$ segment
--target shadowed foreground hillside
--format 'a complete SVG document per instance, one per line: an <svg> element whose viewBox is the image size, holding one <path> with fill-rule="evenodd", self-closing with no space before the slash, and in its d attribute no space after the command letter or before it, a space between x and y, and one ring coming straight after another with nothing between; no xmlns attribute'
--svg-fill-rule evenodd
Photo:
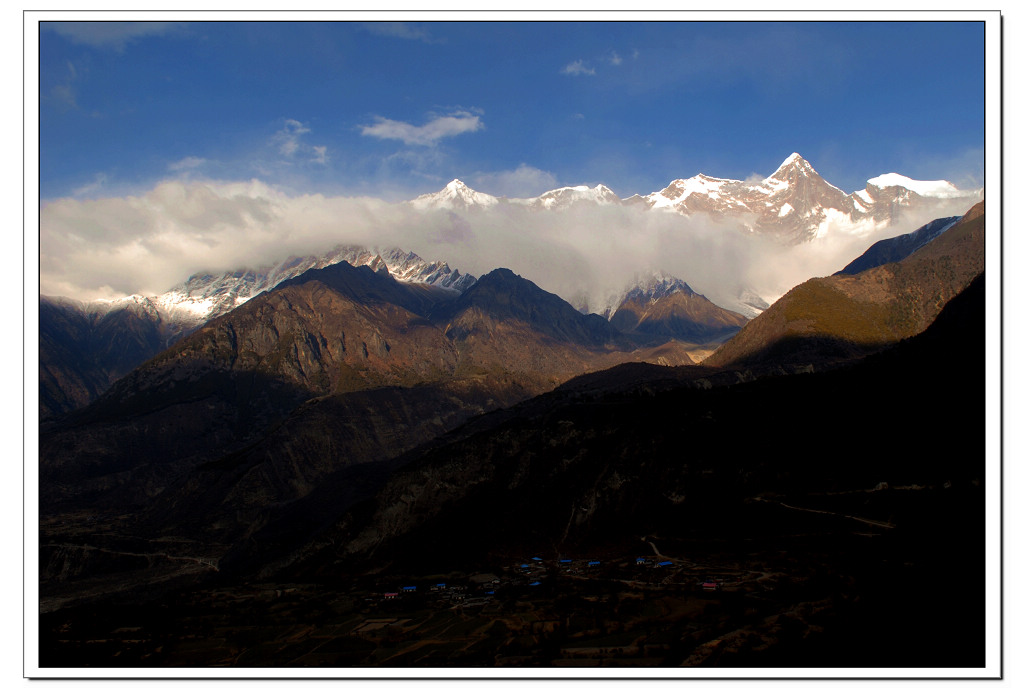
<svg viewBox="0 0 1024 699"><path fill-rule="evenodd" d="M391 463L384 487L360 504L345 496L354 481L378 478L365 468L326 480L304 498L273 512L256 534L219 553L219 571L197 572L192 585L81 600L41 616L43 664L150 666L474 666L935 667L978 666L983 664L984 348L961 338L983 336L983 277L950 302L926 332L853 364L827 372L754 378L731 369L717 375L693 368L623 367L572 382L561 389L475 421ZM51 567L73 564L67 543L47 556ZM964 575L977 584L965 592ZM703 590L707 578L721 589Z"/></svg>

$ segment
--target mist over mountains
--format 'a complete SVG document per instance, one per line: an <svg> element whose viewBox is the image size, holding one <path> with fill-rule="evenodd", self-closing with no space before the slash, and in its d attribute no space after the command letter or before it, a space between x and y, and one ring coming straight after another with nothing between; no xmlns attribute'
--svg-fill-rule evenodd
<svg viewBox="0 0 1024 699"><path fill-rule="evenodd" d="M601 313L637 274L660 269L684 281L718 305L743 313L740 297L748 288L770 302L804 279L834 272L876 240L908 232L937 217L961 214L981 193L903 179L883 179L850 196L826 183L802 158L792 156L778 171L755 185L720 179L715 188L697 187L704 175L674 182L662 192L622 199L603 187L562 188L531 199L511 200L475 192L457 179L438 192L404 203L388 203L378 199L289 194L260 183L166 182L139 196L81 201L63 199L45 203L41 212L41 292L48 296L66 296L85 301L136 294L159 295L193 275L274 266L290 258L322 255L339 244L411 250L426 260L443 260L474 277L505 266L579 306ZM813 230L813 236L782 236L773 221L793 230Z"/></svg>

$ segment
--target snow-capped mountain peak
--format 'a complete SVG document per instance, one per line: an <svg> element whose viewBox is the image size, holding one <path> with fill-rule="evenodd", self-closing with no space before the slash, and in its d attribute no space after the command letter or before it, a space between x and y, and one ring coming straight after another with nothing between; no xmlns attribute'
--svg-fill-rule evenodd
<svg viewBox="0 0 1024 699"><path fill-rule="evenodd" d="M869 179L868 184L883 189L895 187L901 187L922 196L940 198L952 198L964 196L964 193L947 180L920 181L895 173L887 173L877 177Z"/></svg>
<svg viewBox="0 0 1024 699"><path fill-rule="evenodd" d="M794 152L768 177L763 180L761 184L773 188L779 188L783 185L791 186L801 181L809 180L822 183L841 195L846 196L845 192L824 180L808 161L798 153Z"/></svg>
<svg viewBox="0 0 1024 699"><path fill-rule="evenodd" d="M497 197L479 192L472 189L459 179L453 179L440 191L422 195L408 203L418 209L461 209L490 207L495 205L500 201Z"/></svg>
<svg viewBox="0 0 1024 699"><path fill-rule="evenodd" d="M714 177L699 173L695 176L685 179L677 179L670 183L665 189L651 194L646 198L652 208L676 208L692 196L697 194L712 200L721 200L733 186L743 184L739 181Z"/></svg>
<svg viewBox="0 0 1024 699"><path fill-rule="evenodd" d="M770 177L775 177L779 174L794 171L818 174L806 159L802 157L799 153L794 152L787 157Z"/></svg>

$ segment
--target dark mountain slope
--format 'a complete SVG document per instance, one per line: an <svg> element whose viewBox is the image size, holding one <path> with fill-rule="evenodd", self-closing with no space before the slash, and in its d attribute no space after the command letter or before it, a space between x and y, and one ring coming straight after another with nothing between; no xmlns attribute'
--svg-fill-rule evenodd
<svg viewBox="0 0 1024 699"><path fill-rule="evenodd" d="M497 269L480 278L477 283L445 310L442 317L448 324L446 334L456 340L462 340L477 331L492 331L495 324L527 324L537 333L555 341L587 347L612 347L620 349L627 344L607 322L595 314L583 315L558 296L545 291L532 282L523 278L507 269ZM482 315L490 319L490 324L478 323Z"/></svg>
<svg viewBox="0 0 1024 699"><path fill-rule="evenodd" d="M851 275L876 267L893 262L901 261L926 244L937 237L954 224L959 221L961 217L947 217L935 220L910 233L877 242L870 247L860 256L836 274Z"/></svg>
<svg viewBox="0 0 1024 699"><path fill-rule="evenodd" d="M341 518L323 537L308 545L292 573L333 575L367 565L409 571L483 565L496 552L510 557L530 550L547 557L566 551L598 550L653 535L660 541L723 540L763 535L753 498L766 496L794 504L826 493L869 492L878 485L944 490L967 497L984 482L984 351L980 343L961 348L959 337L984 333L984 284L980 276L920 335L848 367L819 374L768 378L742 384L705 388L690 384L652 394L641 392L586 394L562 390L506 411L504 421L482 430L466 430L422 451L391 478L371 502ZM865 510L862 516L896 523L923 537L936 522L910 520L884 508Z"/></svg>
<svg viewBox="0 0 1024 699"><path fill-rule="evenodd" d="M854 275L841 275L810 280L794 288L754 320L704 362L710 366L792 364L813 364L859 357L921 332L929 325L947 301L966 287L984 268L984 206L984 201L974 207L959 222L903 260L867 270Z"/></svg>
<svg viewBox="0 0 1024 699"><path fill-rule="evenodd" d="M356 303L368 306L388 304L403 308L418 315L426 316L434 305L453 296L450 290L425 284L409 284L396 281L382 264L375 270L366 265L355 267L343 261L323 268L311 269L296 277L287 280L277 285L277 290L305 285L311 282L318 282Z"/></svg>
<svg viewBox="0 0 1024 699"><path fill-rule="evenodd" d="M459 350L459 376L509 376L533 388L535 393L549 390L568 378L628 360L636 345L618 332L603 318L595 314L583 315L565 301L506 269L498 269L484 276L471 288L450 305L438 309L433 316Z"/></svg>
<svg viewBox="0 0 1024 699"><path fill-rule="evenodd" d="M39 381L40 419L51 418L86 405L97 397L116 380L164 348L167 333L158 316L135 304L108 311L91 310L81 304L65 299L40 297L39 316L39 342L40 360Z"/></svg>
<svg viewBox="0 0 1024 699"><path fill-rule="evenodd" d="M153 531L235 543L250 538L268 519L268 513L309 494L327 478L346 482L338 499L368 496L349 475L353 466L364 464L380 479L389 472L385 462L460 425L473 416L505 406L529 395L522 387L489 385L482 382L461 381L411 388L389 387L313 399L304 403L258 441L242 450L191 470L178 481L168 486L159 496L146 502L142 522Z"/></svg>

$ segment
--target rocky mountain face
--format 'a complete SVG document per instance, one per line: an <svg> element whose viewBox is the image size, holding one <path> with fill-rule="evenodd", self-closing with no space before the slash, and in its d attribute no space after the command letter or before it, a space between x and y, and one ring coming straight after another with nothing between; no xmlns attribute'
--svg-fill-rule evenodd
<svg viewBox="0 0 1024 699"><path fill-rule="evenodd" d="M849 213L849 208L845 204L846 194L823 179L805 159L795 152L770 176L756 183L710 177L703 174L684 180L676 180L663 190L639 200L651 208L671 210L685 215L704 214L714 218L731 217L746 221L751 230L791 242L798 242L815 236L830 211Z"/></svg>
<svg viewBox="0 0 1024 699"><path fill-rule="evenodd" d="M794 288L716 351L705 363L715 366L769 362L812 363L861 356L922 332L934 319L944 305L984 271L984 206L983 202L976 205L959 221L900 261L873 267L852 275L844 274L810 280Z"/></svg>
<svg viewBox="0 0 1024 699"><path fill-rule="evenodd" d="M112 301L96 301L86 304L68 299L44 297L40 298L40 418L47 419L87 405L127 372L201 326L282 283L312 270L344 262L354 265L387 270L396 280L411 284L425 284L456 295L476 282L475 277L454 271L444 262L427 262L414 253L395 248L368 249L354 246L338 246L326 254L289 258L279 263L255 269L243 269L217 274L197 274L161 295L152 297L138 295Z"/></svg>
<svg viewBox="0 0 1024 699"><path fill-rule="evenodd" d="M903 214L927 209L931 205L952 203L965 207L981 198L977 191L961 191L947 181L923 182L893 174L872 178L863 189L849 195L829 183L798 153L792 153L771 176L757 182L722 179L701 174L685 180L676 180L663 190L644 197L631 197L626 203L674 211L684 215L703 214L716 219L735 218L753 233L768 236L784 242L796 244L827 234L831 225L884 227L897 222Z"/></svg>

